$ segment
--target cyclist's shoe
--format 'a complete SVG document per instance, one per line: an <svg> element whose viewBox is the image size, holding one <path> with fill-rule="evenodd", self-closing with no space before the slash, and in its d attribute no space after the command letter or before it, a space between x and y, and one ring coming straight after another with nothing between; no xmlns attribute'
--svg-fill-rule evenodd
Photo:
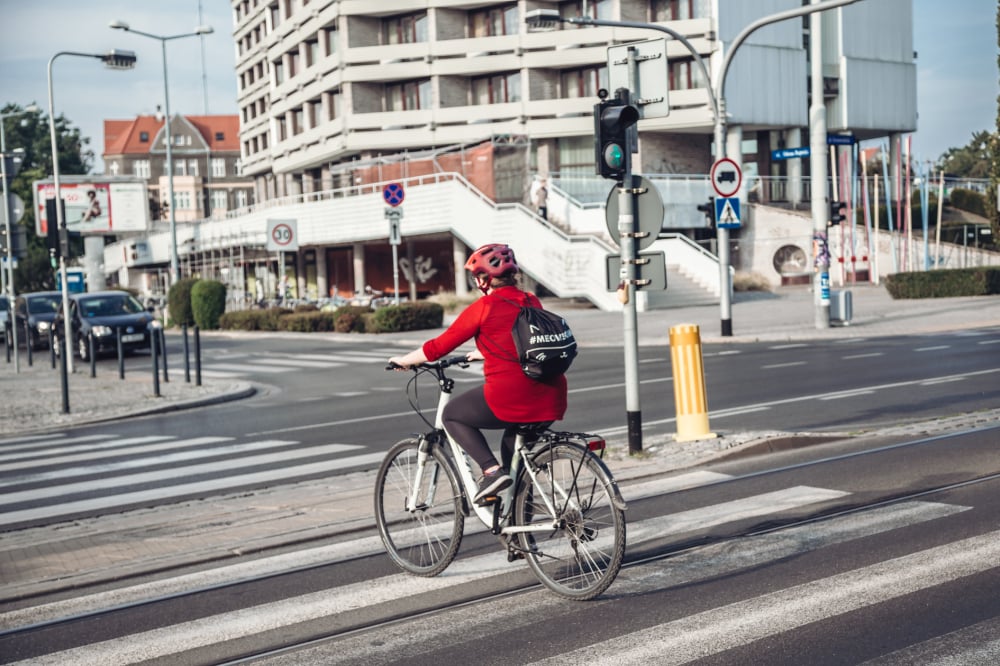
<svg viewBox="0 0 1000 666"><path fill-rule="evenodd" d="M479 505L486 505L494 503L498 501L497 493L512 485L512 480L508 473L501 468L491 474L484 474L479 485L478 491L474 498L474 502Z"/></svg>

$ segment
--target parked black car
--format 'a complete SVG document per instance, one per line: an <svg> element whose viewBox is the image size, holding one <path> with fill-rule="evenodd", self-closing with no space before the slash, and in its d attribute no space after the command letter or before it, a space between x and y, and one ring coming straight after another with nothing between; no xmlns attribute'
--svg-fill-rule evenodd
<svg viewBox="0 0 1000 666"><path fill-rule="evenodd" d="M0 327L4 336L4 343L7 344L7 340L6 336L9 328L11 326L10 319L10 310L8 297L4 295L0 295Z"/></svg>
<svg viewBox="0 0 1000 666"><path fill-rule="evenodd" d="M28 330L26 344L30 344L33 349L48 348L50 327L62 305L62 294L58 291L49 291L45 292L29 292L17 296L15 303L15 323L18 327L18 338L19 344L25 337L25 322L27 322Z"/></svg>
<svg viewBox="0 0 1000 666"><path fill-rule="evenodd" d="M150 348L152 331L160 325L153 316L135 297L124 291L103 291L71 295L69 304L71 324L73 331L76 353L82 360L89 360L90 338L94 339L95 354L117 352L117 330L121 329L121 337L124 351L129 352ZM54 323L57 332L61 334L63 327L61 312Z"/></svg>

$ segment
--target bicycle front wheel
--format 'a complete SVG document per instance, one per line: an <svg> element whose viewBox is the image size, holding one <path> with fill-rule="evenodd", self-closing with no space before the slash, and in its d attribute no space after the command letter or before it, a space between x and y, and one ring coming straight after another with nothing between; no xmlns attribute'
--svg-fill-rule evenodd
<svg viewBox="0 0 1000 666"><path fill-rule="evenodd" d="M615 579L622 565L625 547L625 514L615 503L611 474L599 459L583 447L567 442L558 442L534 454L533 463L538 469L537 482L533 483L526 473L522 476L515 500L515 521L522 526L556 525L552 529L520 533L520 540L527 562L539 580L552 591L567 598L578 600L592 599L605 591ZM553 515L543 496L555 510Z"/></svg>
<svg viewBox="0 0 1000 666"><path fill-rule="evenodd" d="M375 482L375 516L380 536L391 559L402 569L413 574L428 577L441 573L454 559L461 543L464 524L462 496L458 480L444 453L436 446L431 446L422 470L418 465L420 441L412 438L399 442L390 449L377 474Z"/></svg>

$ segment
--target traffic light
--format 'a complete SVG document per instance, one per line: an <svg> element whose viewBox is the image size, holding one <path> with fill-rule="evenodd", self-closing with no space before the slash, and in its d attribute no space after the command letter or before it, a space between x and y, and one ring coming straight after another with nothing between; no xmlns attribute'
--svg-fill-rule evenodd
<svg viewBox="0 0 1000 666"><path fill-rule="evenodd" d="M839 225L842 221L846 219L846 205L844 202L836 201L832 201L830 205L830 225Z"/></svg>
<svg viewBox="0 0 1000 666"><path fill-rule="evenodd" d="M697 210L705 214L707 221L706 228L713 228L715 225L715 197L709 197L708 202L704 204L697 205Z"/></svg>
<svg viewBox="0 0 1000 666"><path fill-rule="evenodd" d="M594 106L595 140L595 153L596 173L602 177L621 181L628 170L631 158L628 138L629 130L638 120L639 116L637 108L626 102L627 92L620 88L617 97L612 99L603 99Z"/></svg>

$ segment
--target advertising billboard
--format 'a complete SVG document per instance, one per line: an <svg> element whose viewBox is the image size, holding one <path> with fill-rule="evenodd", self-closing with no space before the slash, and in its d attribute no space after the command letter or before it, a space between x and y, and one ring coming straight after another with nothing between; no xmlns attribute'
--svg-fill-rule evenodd
<svg viewBox="0 0 1000 666"><path fill-rule="evenodd" d="M86 234L113 234L125 232L141 232L149 229L149 207L145 181L111 179L105 176L89 177L77 177L60 178L60 193L65 205L65 220L68 231ZM55 187L51 180L35 181L33 185L36 225L36 234L43 236L47 234L48 224L45 201L55 197Z"/></svg>

